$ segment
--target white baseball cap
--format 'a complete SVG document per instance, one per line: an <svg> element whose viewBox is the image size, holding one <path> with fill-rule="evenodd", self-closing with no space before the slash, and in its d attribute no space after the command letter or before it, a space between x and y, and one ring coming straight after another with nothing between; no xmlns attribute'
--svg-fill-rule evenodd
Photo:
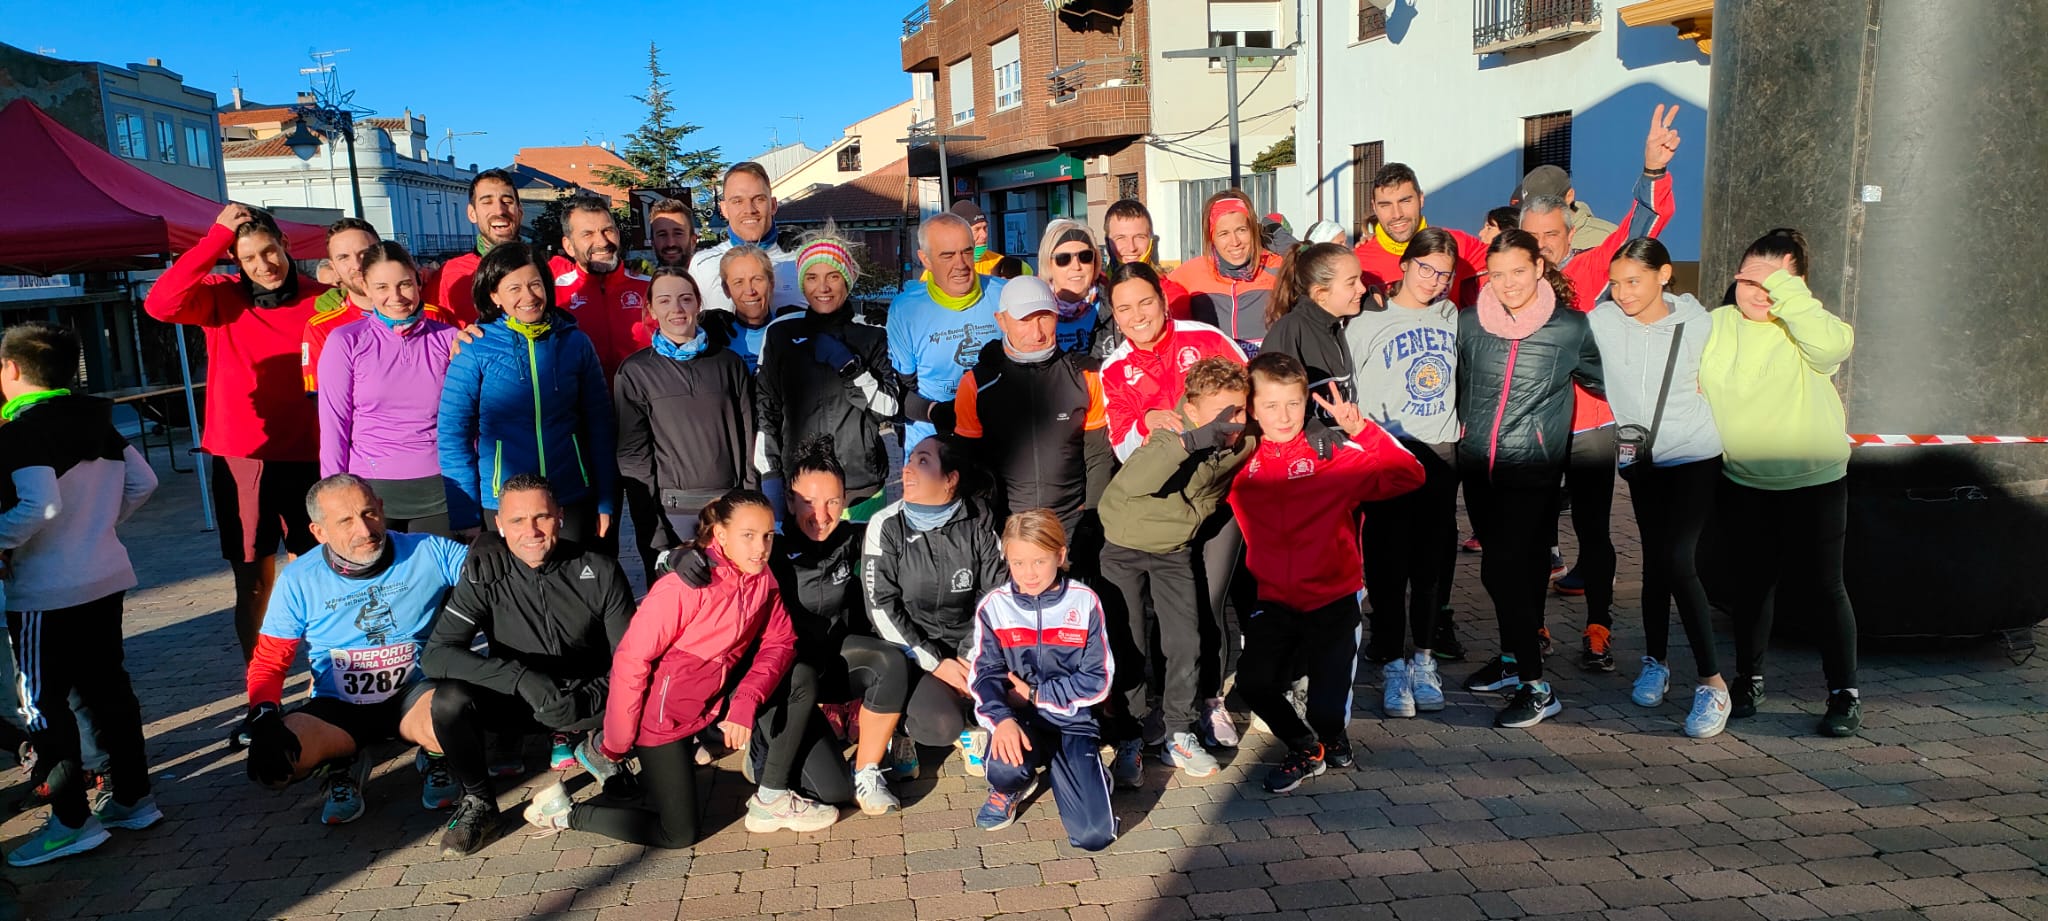
<svg viewBox="0 0 2048 921"><path fill-rule="evenodd" d="M1000 293L998 311L1019 320L1041 312L1056 312L1057 308L1052 290L1046 282L1035 276L1026 275L1006 281Z"/></svg>

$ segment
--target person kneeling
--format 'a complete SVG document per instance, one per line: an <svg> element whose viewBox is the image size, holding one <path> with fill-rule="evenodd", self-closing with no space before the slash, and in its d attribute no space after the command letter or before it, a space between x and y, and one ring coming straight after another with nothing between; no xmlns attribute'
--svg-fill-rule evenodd
<svg viewBox="0 0 2048 921"><path fill-rule="evenodd" d="M694 755L698 733L715 725L729 749L748 749L758 713L783 682L795 657L795 634L768 562L774 539L774 514L768 499L756 490L735 490L702 509L696 542L712 563L711 581L701 589L674 575L664 576L651 589L616 652L599 756L615 762L638 752L646 800L653 808L573 803L559 782L537 793L524 812L527 822L543 829L577 829L652 847L681 848L692 845L700 833ZM774 797L782 820L769 828L760 827L750 807L748 830L818 831L835 823L838 811L785 790Z"/></svg>
<svg viewBox="0 0 2048 921"><path fill-rule="evenodd" d="M1020 805L1036 791L1038 769L1049 768L1053 791L1071 845L1098 852L1116 840L1118 824L1110 803L1110 777L1100 755L1100 733L1092 707L1107 700L1115 671L1100 600L1091 589L1066 577L1066 534L1056 515L1048 509L1030 509L1013 514L1003 530L1003 545L1011 580L985 597L977 610L970 668L976 719L992 733L985 771L991 791L974 819L978 828L993 832L1013 823Z"/></svg>
<svg viewBox="0 0 2048 921"><path fill-rule="evenodd" d="M452 806L461 791L447 770L431 717L435 691L420 670L421 646L442 604L459 579L468 551L461 543L436 536L387 532L382 502L368 482L352 474L337 474L316 482L306 499L312 532L323 548L286 566L272 595L247 673L247 773L253 781L276 790L317 773L325 776L326 794L320 820L329 826L354 821L366 811L362 791L369 765L358 753L375 743L398 738L421 746L416 765L424 776L421 804L430 810ZM302 645L312 676L310 698L288 710L279 708L286 676Z"/></svg>
<svg viewBox="0 0 2048 921"><path fill-rule="evenodd" d="M463 793L461 800L442 837L444 855L466 855L480 847L495 824L498 810L487 763L485 734L585 733L602 725L613 654L633 617L631 588L616 559L559 537L564 513L545 477L524 473L507 480L499 494L498 526L503 539L480 537L433 630L423 661L426 674L437 681L432 723ZM602 783L622 774L615 762L596 753L601 740L586 736L573 752L579 764ZM487 655L472 650L479 632L489 639Z"/></svg>

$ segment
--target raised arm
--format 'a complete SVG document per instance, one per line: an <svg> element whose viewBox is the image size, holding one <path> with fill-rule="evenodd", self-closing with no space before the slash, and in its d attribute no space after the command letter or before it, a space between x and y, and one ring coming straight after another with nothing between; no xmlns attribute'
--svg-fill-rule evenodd
<svg viewBox="0 0 2048 921"><path fill-rule="evenodd" d="M152 317L163 322L207 326L219 325L231 318L224 315L222 302L214 288L233 281L225 277L217 280L210 278L214 266L231 252L236 226L251 219L251 214L245 206L231 203L223 211L204 236L163 271L145 299L143 308Z"/></svg>
<svg viewBox="0 0 2048 921"><path fill-rule="evenodd" d="M1803 279L1780 267L1760 283L1772 299L1771 314L1779 320L1809 366L1818 373L1831 376L1852 353L1854 342L1854 330L1850 324L1828 311L1812 293Z"/></svg>

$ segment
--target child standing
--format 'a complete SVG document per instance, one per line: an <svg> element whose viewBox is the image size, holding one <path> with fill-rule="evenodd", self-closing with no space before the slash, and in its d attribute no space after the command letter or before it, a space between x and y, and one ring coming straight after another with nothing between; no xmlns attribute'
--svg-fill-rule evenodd
<svg viewBox="0 0 2048 921"><path fill-rule="evenodd" d="M1269 792L1286 793L1332 765L1349 768L1353 761L1345 732L1361 630L1358 594L1363 586L1357 509L1360 503L1385 500L1421 487L1426 474L1413 455L1378 426L1362 418L1355 404L1314 394L1315 402L1353 438L1323 460L1304 434L1310 396L1303 364L1287 354L1267 351L1250 363L1251 413L1261 432L1258 448L1233 481L1229 501L1246 535L1247 567L1257 584L1257 602L1244 624L1244 649L1238 665L1238 690L1289 750L1281 765L1265 777ZM1289 706L1284 693L1295 677L1309 678L1306 722Z"/></svg>
<svg viewBox="0 0 2048 921"><path fill-rule="evenodd" d="M1098 724L1091 708L1108 698L1115 670L1099 599L1091 589L1065 578L1066 534L1057 516L1048 509L1028 509L1012 515L1003 530L1003 547L1009 568L1010 581L985 596L976 611L974 639L969 664L976 718L992 735L985 769L991 792L975 818L977 827L993 832L1014 822L1019 804L1036 790L1039 767L1049 768L1053 792L1072 846L1093 852L1107 847L1118 835L1110 800L1110 778L1101 760Z"/></svg>
<svg viewBox="0 0 2048 921"><path fill-rule="evenodd" d="M85 786L74 782L53 790L51 818L6 857L9 865L29 866L94 849L108 839L106 828L143 829L164 817L151 795L140 708L125 669L121 627L123 594L138 582L115 528L145 502L158 485L152 469L111 424L111 403L65 390L79 364L79 340L68 330L38 322L11 327L0 341L0 420L0 532L0 550L13 552L6 602L9 634L20 661L19 702L39 758L76 764L81 756L80 728L70 703L74 689L92 715L97 741L109 758L111 794L89 805Z"/></svg>

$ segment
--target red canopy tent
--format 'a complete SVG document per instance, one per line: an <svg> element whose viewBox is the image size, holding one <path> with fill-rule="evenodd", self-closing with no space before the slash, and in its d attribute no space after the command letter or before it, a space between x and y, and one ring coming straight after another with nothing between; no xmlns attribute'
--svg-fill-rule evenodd
<svg viewBox="0 0 2048 921"><path fill-rule="evenodd" d="M160 267L164 259L195 244L219 216L222 204L173 186L70 131L25 98L0 108L0 150L5 152L6 167L0 176L0 273L43 275L89 271L119 271ZM280 221L294 258L315 259L325 256L324 229L312 225Z"/></svg>

